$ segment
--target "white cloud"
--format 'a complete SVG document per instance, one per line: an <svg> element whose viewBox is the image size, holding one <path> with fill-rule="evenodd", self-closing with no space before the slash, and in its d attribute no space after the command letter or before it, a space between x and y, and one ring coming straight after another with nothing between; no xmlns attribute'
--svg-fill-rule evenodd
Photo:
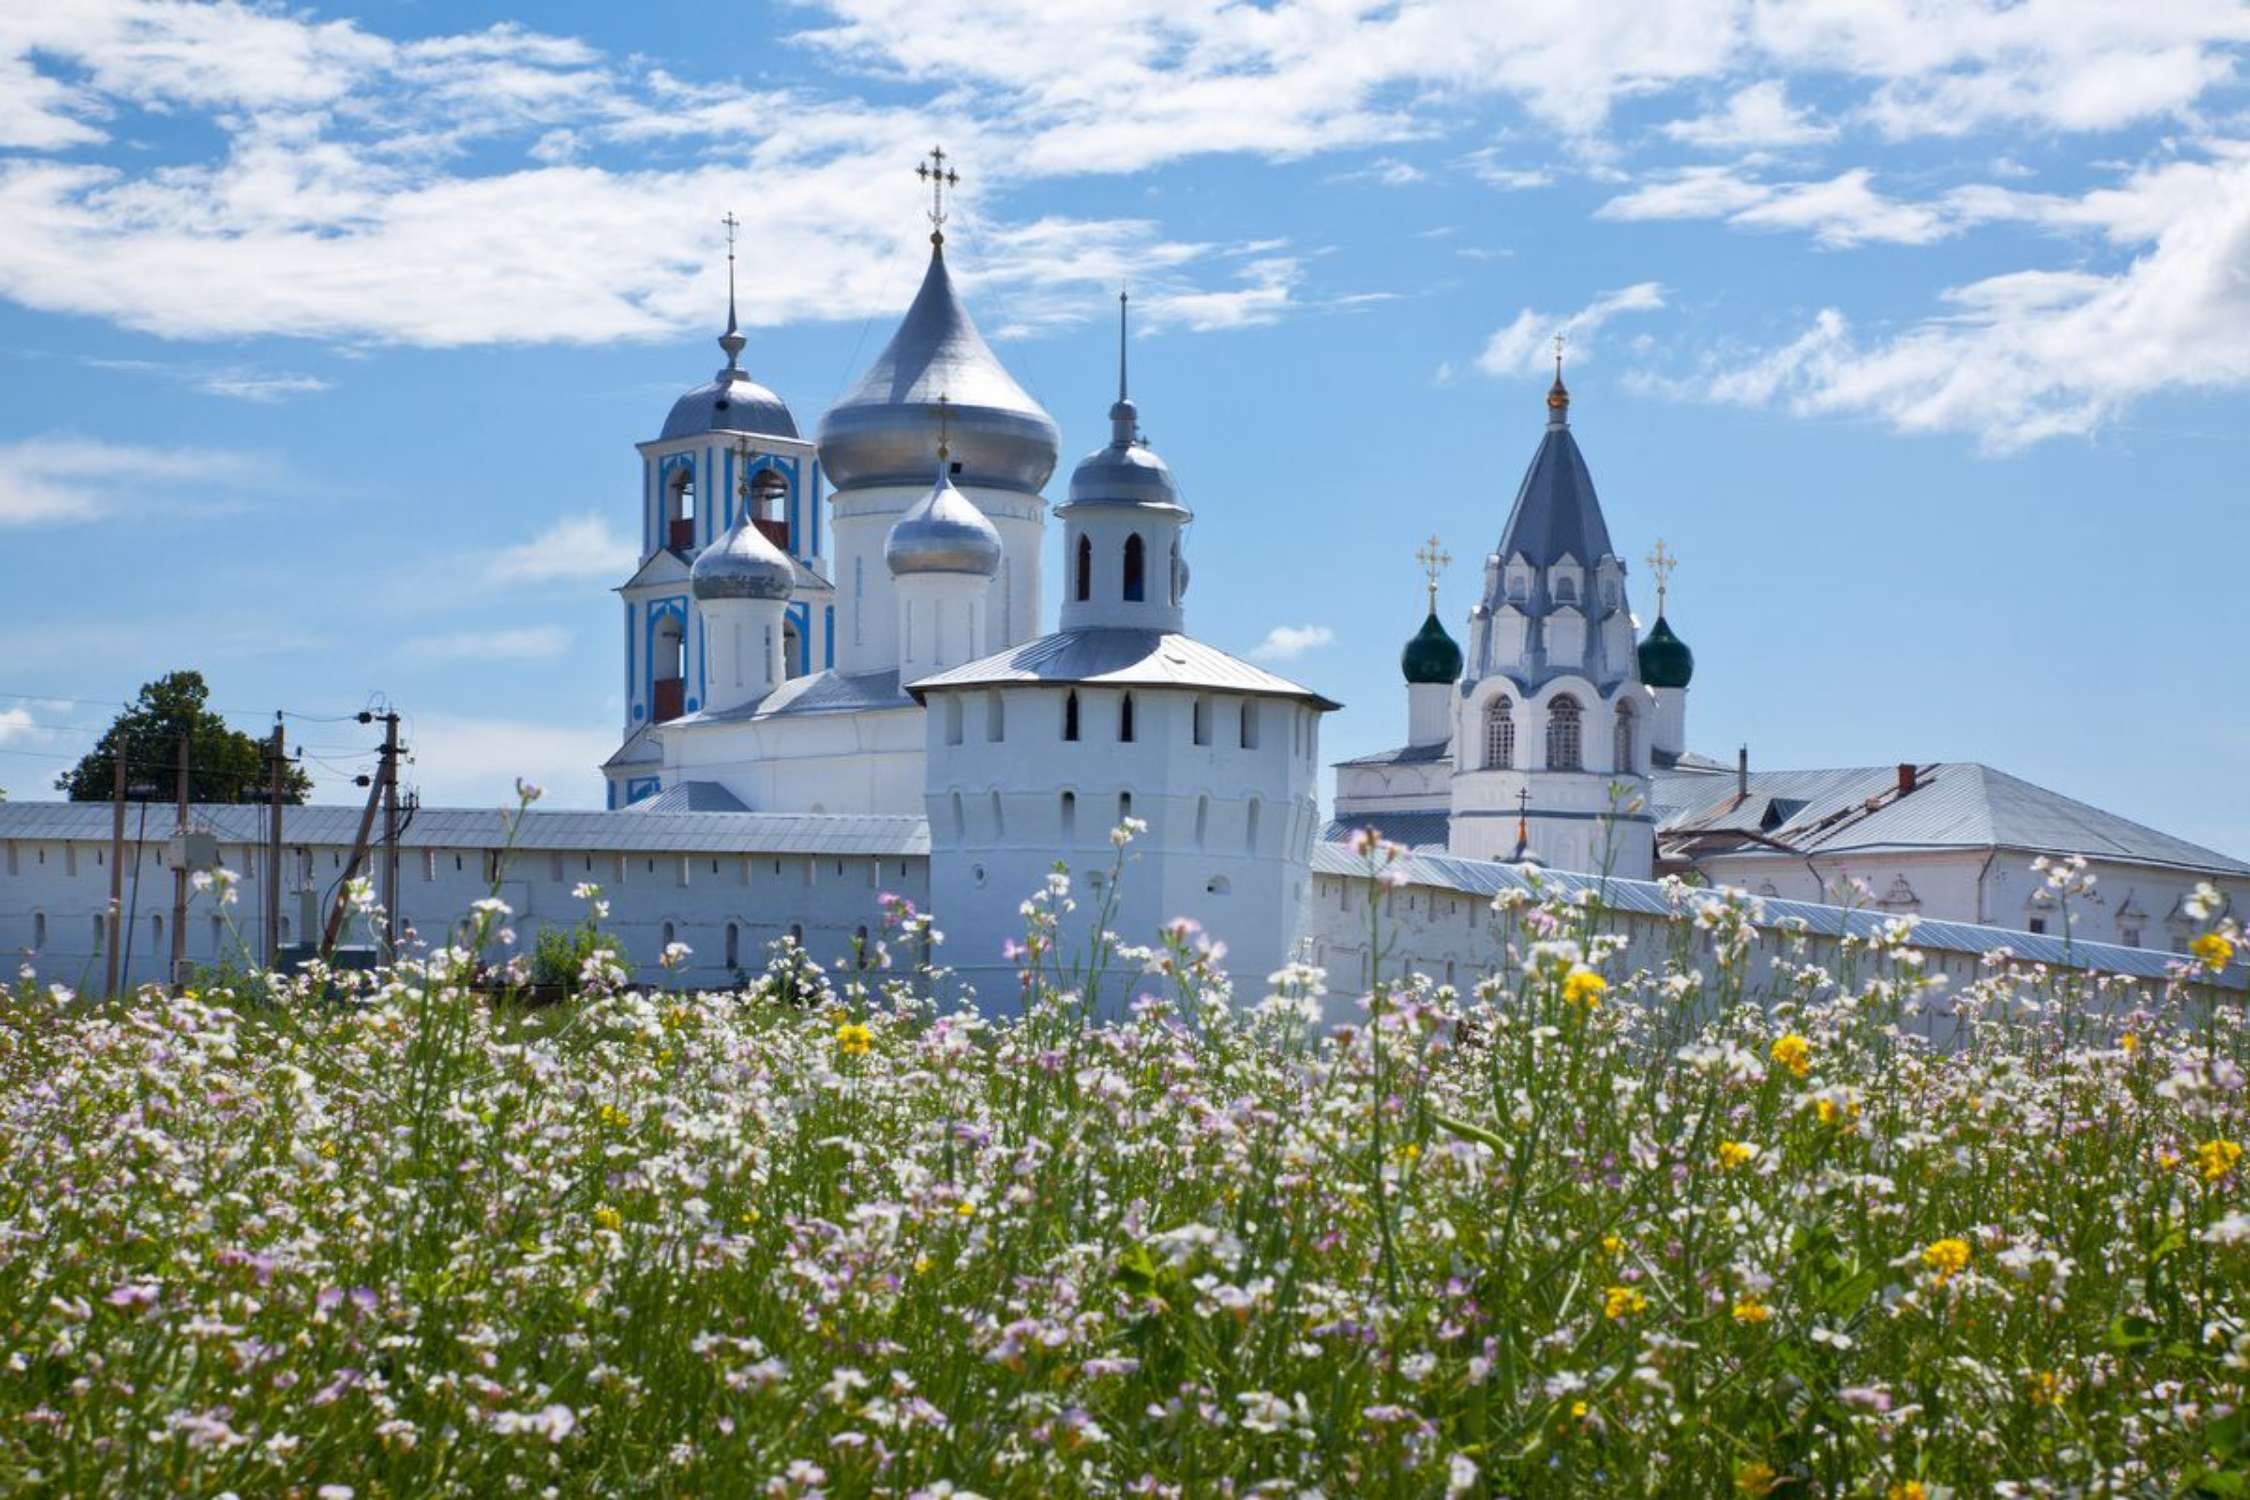
<svg viewBox="0 0 2250 1500"><path fill-rule="evenodd" d="M322 392L332 388L332 383L324 378L304 374L272 373L239 369L222 369L203 373L194 379L195 388L206 393L261 403L272 403L294 395Z"/></svg>
<svg viewBox="0 0 2250 1500"><path fill-rule="evenodd" d="M1824 310L1799 337L1777 348L1669 385L1674 391L1753 405L1778 404L1801 414L1870 415L1902 431L1957 431L1976 435L1989 450L2007 451L2057 435L2090 433L2149 395L2250 384L2250 220L2250 154L2195 172L2201 190L2189 198L2176 171L2145 174L2062 215L2120 229L2149 224L2146 197L2179 202L2143 253L2115 272L2029 270L1985 278L1945 292L1946 310L1893 337L1864 340L1837 309Z"/></svg>
<svg viewBox="0 0 2250 1500"><path fill-rule="evenodd" d="M1840 249L1871 241L1924 245L1958 231L1959 217L1943 207L1888 199L1871 187L1872 173L1866 168L1851 168L1828 180L1774 184L1748 179L1730 167L1696 167L1661 176L1602 204L1595 216L1615 220L1723 218L1740 227L1805 230L1821 243Z"/></svg>
<svg viewBox="0 0 2250 1500"><path fill-rule="evenodd" d="M0 709L0 745L27 743L44 740L51 732L37 721L29 707L13 706Z"/></svg>
<svg viewBox="0 0 2250 1500"><path fill-rule="evenodd" d="M610 530L608 519L597 513L560 519L531 540L503 550L490 559L484 573L487 583L508 584L590 580L620 580L631 570L638 556L633 541Z"/></svg>
<svg viewBox="0 0 2250 1500"><path fill-rule="evenodd" d="M1295 257L1265 256L1248 261L1237 274L1247 285L1231 291L1198 291L1157 288L1135 301L1143 309L1146 329L1153 331L1177 325L1199 332L1265 325L1277 321L1292 305L1292 290L1302 278L1301 264Z"/></svg>
<svg viewBox="0 0 2250 1500"><path fill-rule="evenodd" d="M1270 629L1262 641L1247 654L1254 660L1285 661L1294 660L1310 650L1329 645L1334 641L1334 631L1326 625L1307 624L1303 625L1278 625Z"/></svg>
<svg viewBox="0 0 2250 1500"><path fill-rule="evenodd" d="M540 808L603 806L604 794L598 766L616 747L616 734L609 730L532 721L447 714L421 714L412 719L408 739L414 760L406 774L427 804L441 806L514 806L514 779L521 777L545 789Z"/></svg>
<svg viewBox="0 0 2250 1500"><path fill-rule="evenodd" d="M167 448L98 441L66 436L43 436L0 444L0 527L89 518L109 512L122 496L155 481L170 484L202 502L166 506L171 515L208 511L227 490L270 482L270 462L250 453L190 447Z"/></svg>
<svg viewBox="0 0 2250 1500"><path fill-rule="evenodd" d="M1805 146L1834 138L1835 129L1814 119L1808 111L1790 105L1783 81L1775 79L1752 84L1733 93L1721 111L1665 124L1662 131L1673 140L1697 147L1736 150L1740 149Z"/></svg>
<svg viewBox="0 0 2250 1500"><path fill-rule="evenodd" d="M1598 329L1621 314L1659 310L1666 305L1661 284L1649 280L1600 295L1576 312L1558 315L1523 309L1516 318L1491 334L1476 361L1478 368L1491 375L1510 375L1545 370L1553 355L1552 338L1558 331L1566 337L1566 352L1571 361L1581 363L1593 357Z"/></svg>
<svg viewBox="0 0 2250 1500"><path fill-rule="evenodd" d="M446 659L483 660L529 660L559 657L569 648L570 632L557 626L537 626L483 631L467 631L416 638L407 642L404 648L413 655Z"/></svg>

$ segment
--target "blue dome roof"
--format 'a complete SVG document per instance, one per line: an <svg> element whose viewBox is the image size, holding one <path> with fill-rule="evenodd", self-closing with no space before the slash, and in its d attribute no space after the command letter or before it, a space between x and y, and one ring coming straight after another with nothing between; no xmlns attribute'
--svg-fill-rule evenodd
<svg viewBox="0 0 2250 1500"><path fill-rule="evenodd" d="M731 366L721 370L713 380L682 395L674 404L660 434L662 440L719 432L797 439L800 433L784 400L739 369Z"/></svg>

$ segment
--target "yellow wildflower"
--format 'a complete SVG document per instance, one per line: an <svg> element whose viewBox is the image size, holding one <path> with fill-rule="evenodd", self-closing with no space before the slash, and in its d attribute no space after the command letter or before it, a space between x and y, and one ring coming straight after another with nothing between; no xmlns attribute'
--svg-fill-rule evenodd
<svg viewBox="0 0 2250 1500"><path fill-rule="evenodd" d="M2060 1405L2063 1393L2063 1382L2061 1374L2055 1370L2037 1373L2032 1381L2029 1398L2033 1405Z"/></svg>
<svg viewBox="0 0 2250 1500"><path fill-rule="evenodd" d="M2157 1156L2157 1163L2160 1169L2168 1171L2177 1166L2181 1159L2178 1154L2168 1150L2160 1150Z"/></svg>
<svg viewBox="0 0 2250 1500"><path fill-rule="evenodd" d="M835 1033L835 1041L839 1051L848 1056L861 1056L870 1051L872 1044L872 1033L868 1027L857 1023L847 1023L838 1027Z"/></svg>
<svg viewBox="0 0 2250 1500"><path fill-rule="evenodd" d="M1966 1240L1954 1236L1935 1240L1921 1251L1921 1258L1926 1267L1935 1272L1937 1283L1943 1285L1967 1266L1971 1257L1971 1247Z"/></svg>
<svg viewBox="0 0 2250 1500"><path fill-rule="evenodd" d="M332 1140L322 1142L318 1148L318 1154L325 1159L335 1159L339 1153L339 1148L336 1142Z"/></svg>
<svg viewBox="0 0 2250 1500"><path fill-rule="evenodd" d="M1761 1324L1771 1319L1771 1309L1754 1296L1745 1296L1734 1303L1731 1312L1734 1321L1745 1324Z"/></svg>
<svg viewBox="0 0 2250 1500"><path fill-rule="evenodd" d="M1816 1101L1816 1116L1822 1125L1835 1125L1849 1119L1857 1119L1862 1111L1861 1105L1855 1101L1841 1105L1834 1098L1822 1097Z"/></svg>
<svg viewBox="0 0 2250 1500"><path fill-rule="evenodd" d="M1736 1141L1722 1141L1718 1149L1718 1159L1723 1170L1732 1170L1748 1163L1758 1154L1759 1148L1755 1143Z"/></svg>
<svg viewBox="0 0 2250 1500"><path fill-rule="evenodd" d="M2195 1155L2197 1168L2206 1182L2215 1182L2233 1173L2244 1151L2240 1144L2228 1139L2216 1138L2198 1145Z"/></svg>
<svg viewBox="0 0 2250 1500"><path fill-rule="evenodd" d="M1610 1258L1614 1258L1621 1254L1624 1248L1624 1243L1620 1236L1613 1233L1604 1235L1601 1241L1601 1247L1604 1254Z"/></svg>
<svg viewBox="0 0 2250 1500"><path fill-rule="evenodd" d="M1809 1041L1801 1034L1789 1033L1775 1040L1769 1054L1776 1064L1787 1069L1794 1075L1801 1078L1809 1073L1811 1061L1811 1047Z"/></svg>
<svg viewBox="0 0 2250 1500"><path fill-rule="evenodd" d="M2236 945L2222 933L2213 932L2203 934L2192 941L2189 946L2190 953L2212 971L2222 970L2233 960Z"/></svg>
<svg viewBox="0 0 2250 1500"><path fill-rule="evenodd" d="M592 1217L595 1223L603 1229L614 1230L620 1228L622 1221L622 1214L612 1206L602 1205L593 1210Z"/></svg>
<svg viewBox="0 0 2250 1500"><path fill-rule="evenodd" d="M1634 1287L1618 1285L1609 1287L1605 1295L1604 1314L1606 1318L1614 1320L1645 1311L1648 1302L1644 1294Z"/></svg>
<svg viewBox="0 0 2250 1500"><path fill-rule="evenodd" d="M1606 980L1589 968L1580 967L1574 969L1566 976L1563 986L1564 999L1569 1003L1581 1005L1590 1010L1597 1008L1608 987Z"/></svg>
<svg viewBox="0 0 2250 1500"><path fill-rule="evenodd" d="M977 1205L972 1201L964 1199L955 1204L955 1214L963 1219L973 1218L977 1212Z"/></svg>
<svg viewBox="0 0 2250 1500"><path fill-rule="evenodd" d="M2124 1033L2120 1039L2120 1048L2129 1055L2136 1053L2139 1046L2139 1040L2134 1033Z"/></svg>
<svg viewBox="0 0 2250 1500"><path fill-rule="evenodd" d="M1886 1500L1928 1500L1929 1493L1926 1486L1917 1480L1907 1480L1890 1485L1886 1491Z"/></svg>
<svg viewBox="0 0 2250 1500"><path fill-rule="evenodd" d="M1736 1472L1735 1487L1743 1496L1762 1497L1769 1495L1774 1489L1778 1478L1777 1472L1769 1465L1761 1461L1752 1461L1741 1466Z"/></svg>

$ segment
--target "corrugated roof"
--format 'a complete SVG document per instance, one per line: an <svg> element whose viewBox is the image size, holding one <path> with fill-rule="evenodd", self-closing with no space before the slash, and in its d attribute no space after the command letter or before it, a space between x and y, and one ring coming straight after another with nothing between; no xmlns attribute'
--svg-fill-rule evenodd
<svg viewBox="0 0 2250 1500"><path fill-rule="evenodd" d="M706 781L687 781L669 788L634 805L634 811L649 813L713 812L745 812L749 810L735 795L720 784Z"/></svg>
<svg viewBox="0 0 2250 1500"><path fill-rule="evenodd" d="M918 699L928 690L1027 683L1079 683L1115 686L1198 688L1304 700L1333 711L1339 704L1296 683L1184 635L1153 630L1102 627L1058 632L907 684L906 690Z"/></svg>
<svg viewBox="0 0 2250 1500"><path fill-rule="evenodd" d="M2024 962L2113 973L2161 981L2182 961L2179 955L1971 924L1924 919L1914 926L1914 945L1920 948L1980 957L2003 947ZM1493 861L1468 860L1429 851L1406 855L1408 883L1489 899L1503 890L1529 890L1529 884L1520 866ZM1811 933L1833 939L1847 932L1864 938L1878 933L1893 917L1889 913L1764 897L1758 898L1760 927L1771 929L1800 920ZM1542 871L1538 878L1547 889L1569 892L1598 887L1608 907L1629 913L1668 918L1678 914L1660 883ZM1340 842L1316 843L1311 863L1315 873L1348 877L1368 875L1367 862ZM2250 975L2238 966L2215 981L2225 988L2250 988Z"/></svg>
<svg viewBox="0 0 2250 1500"><path fill-rule="evenodd" d="M899 674L895 669L852 674L829 669L788 679L775 690L745 704L718 711L703 710L668 723L681 724L728 722L802 714L855 712L916 707L916 702L899 691Z"/></svg>
<svg viewBox="0 0 2250 1500"><path fill-rule="evenodd" d="M1828 853L1939 848L2003 848L2134 861L2231 876L2250 875L2250 865L1978 763L1966 762L1919 766L1915 790L1901 797L1896 766L1753 772L1748 799L1738 799L1733 775L1662 771L1652 777L1652 803L1678 811L1659 828L1660 837L1679 841L1696 834L1759 833L1799 851ZM1698 841L1708 851L1714 840Z"/></svg>
<svg viewBox="0 0 2250 1500"><path fill-rule="evenodd" d="M513 841L516 849L645 853L754 853L887 856L927 855L929 847L926 819L910 815L650 811L645 803L619 811L525 811ZM99 802L0 802L0 839L108 840L111 807ZM486 849L507 846L513 813L494 809L422 808L409 819L400 841L402 848ZM294 845L349 845L362 812L354 805L310 805L284 808L284 843ZM257 805L195 804L190 825L234 844L264 842L267 810ZM170 804L157 804L150 812L151 839L160 820L167 836L171 821Z"/></svg>
<svg viewBox="0 0 2250 1500"><path fill-rule="evenodd" d="M1363 766L1405 764L1423 764L1449 760L1451 756L1450 741L1439 741L1428 745L1411 745L1373 753L1333 763L1338 766Z"/></svg>
<svg viewBox="0 0 2250 1500"><path fill-rule="evenodd" d="M1362 828L1372 827L1384 838L1414 849L1434 849L1442 852L1449 844L1450 813L1442 811L1379 812L1332 819L1323 832L1322 839L1340 843Z"/></svg>

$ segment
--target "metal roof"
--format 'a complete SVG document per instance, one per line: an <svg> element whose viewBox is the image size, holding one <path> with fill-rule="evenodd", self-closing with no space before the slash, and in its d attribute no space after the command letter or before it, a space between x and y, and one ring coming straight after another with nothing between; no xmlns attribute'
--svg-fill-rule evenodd
<svg viewBox="0 0 2250 1500"><path fill-rule="evenodd" d="M633 805L633 811L648 813L718 812L746 812L751 810L721 784L707 781L686 781L668 788Z"/></svg>
<svg viewBox="0 0 2250 1500"><path fill-rule="evenodd" d="M1378 812L1332 819L1322 834L1324 840L1340 843L1362 828L1372 827L1384 838L1414 849L1446 850L1449 840L1450 814L1443 810Z"/></svg>
<svg viewBox="0 0 2250 1500"><path fill-rule="evenodd" d="M918 703L899 691L897 669L852 674L827 669L789 679L772 691L750 702L723 710L703 711L670 721L666 725L735 722L779 716L916 708Z"/></svg>
<svg viewBox="0 0 2250 1500"><path fill-rule="evenodd" d="M1146 629L1103 627L1057 632L905 685L918 700L930 689L1042 683L1215 690L1303 700L1329 711L1342 705L1302 686L1185 635Z"/></svg>
<svg viewBox="0 0 2250 1500"><path fill-rule="evenodd" d="M746 853L920 857L930 850L926 818L904 815L650 811L646 803L619 811L525 811L512 841L519 850L737 854ZM493 849L508 846L515 813L496 809L422 808L409 819L400 839L401 848ZM0 838L105 841L110 837L110 805L105 802L0 802ZM330 804L285 807L283 841L291 845L349 845L362 812L358 806ZM234 844L263 843L268 809L254 804L194 804L190 825ZM151 806L151 838L159 815L170 833L170 804Z"/></svg>
<svg viewBox="0 0 2250 1500"><path fill-rule="evenodd" d="M1520 554L1536 567L1547 568L1567 555L1589 570L1613 550L1589 470L1565 420L1551 419L1521 483L1497 549L1504 561Z"/></svg>
<svg viewBox="0 0 2250 1500"><path fill-rule="evenodd" d="M1914 947L1980 957L2003 947L2021 961L2056 967L2094 970L2162 981L2182 962L2180 955L2004 929L1977 924L1923 919L1914 924ZM1488 899L1503 890L1530 890L1530 884L1520 866L1416 851L1405 856L1409 883ZM1810 933L1826 937L1876 935L1894 916L1887 912L1760 897L1758 925L1769 930L1801 920ZM1609 908L1645 916L1672 919L1680 914L1659 882L1598 877L1543 870L1537 876L1544 889L1569 893L1597 887ZM1311 863L1314 873L1348 877L1368 875L1367 862L1341 842L1316 843ZM2197 981L2234 989L2250 988L2250 975L2239 968Z"/></svg>
<svg viewBox="0 0 2250 1500"><path fill-rule="evenodd" d="M1652 777L1652 801L1661 808L1680 809L1658 829L1666 840L1683 842L1693 835L1720 835L1697 840L1707 852L1728 833L1758 833L1800 852L1824 853L1951 848L2005 848L2131 861L2230 876L2250 875L2250 864L2131 821L1979 763L1965 762L1918 766L1914 791L1899 795L1897 766L1752 772L1747 799L1738 798L1732 773L1658 772Z"/></svg>
<svg viewBox="0 0 2250 1500"><path fill-rule="evenodd" d="M1451 760L1451 745L1449 740L1443 740L1425 745L1411 745L1373 753L1333 763L1337 766L1368 766L1443 762Z"/></svg>
<svg viewBox="0 0 2250 1500"><path fill-rule="evenodd" d="M662 758L661 746L652 731L655 726L645 723L636 727L616 751L603 762L604 769L660 763Z"/></svg>
<svg viewBox="0 0 2250 1500"><path fill-rule="evenodd" d="M711 381L679 396L662 427L660 441L718 431L799 439L798 429L786 403L777 394L751 378L746 372L732 366L721 369Z"/></svg>

